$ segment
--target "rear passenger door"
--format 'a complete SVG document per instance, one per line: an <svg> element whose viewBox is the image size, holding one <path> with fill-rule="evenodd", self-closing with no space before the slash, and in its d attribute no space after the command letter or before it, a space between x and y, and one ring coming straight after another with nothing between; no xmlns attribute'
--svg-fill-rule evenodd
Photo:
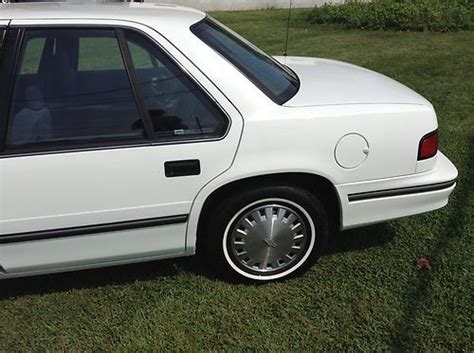
<svg viewBox="0 0 474 353"><path fill-rule="evenodd" d="M171 47L161 48L158 35L145 28L123 28L109 22L105 26L73 24L49 25L35 23L31 25L13 20L12 40L7 43L16 59L10 83L9 105L0 112L2 139L0 147L0 264L6 272L30 272L124 261L128 259L155 258L185 253L185 233L187 217L194 199L200 189L212 179L230 167L236 151L242 128L241 117L226 98L190 63Z"/></svg>

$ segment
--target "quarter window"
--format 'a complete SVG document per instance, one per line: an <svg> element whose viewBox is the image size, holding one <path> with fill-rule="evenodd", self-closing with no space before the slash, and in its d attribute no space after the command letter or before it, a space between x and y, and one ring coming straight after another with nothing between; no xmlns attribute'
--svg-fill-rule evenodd
<svg viewBox="0 0 474 353"><path fill-rule="evenodd" d="M156 138L160 140L178 140L219 137L225 133L228 124L228 120L219 107L178 67L173 63L169 57L144 36L134 31L126 31L125 33L138 80L144 99L144 103L151 120Z"/></svg>
<svg viewBox="0 0 474 353"><path fill-rule="evenodd" d="M115 30L101 29L32 29L25 32L20 67L17 73L11 105L7 143L8 149L47 146L64 146L107 141L142 140L144 136L143 124L134 97L116 37Z"/></svg>

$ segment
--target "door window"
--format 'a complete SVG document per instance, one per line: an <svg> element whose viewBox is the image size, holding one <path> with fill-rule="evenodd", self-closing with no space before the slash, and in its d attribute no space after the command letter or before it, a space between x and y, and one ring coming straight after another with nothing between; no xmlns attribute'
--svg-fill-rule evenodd
<svg viewBox="0 0 474 353"><path fill-rule="evenodd" d="M32 29L26 30L23 43L20 67L17 73L10 111L7 145L9 149L20 148L61 146L122 141L139 140L144 138L143 126L114 29Z"/></svg>
<svg viewBox="0 0 474 353"><path fill-rule="evenodd" d="M148 39L139 33L132 31L125 31L129 49L146 108L152 122L156 139L164 140L178 140L220 137L224 135L228 126L228 120L220 108L204 93L202 89L183 72L170 58Z"/></svg>

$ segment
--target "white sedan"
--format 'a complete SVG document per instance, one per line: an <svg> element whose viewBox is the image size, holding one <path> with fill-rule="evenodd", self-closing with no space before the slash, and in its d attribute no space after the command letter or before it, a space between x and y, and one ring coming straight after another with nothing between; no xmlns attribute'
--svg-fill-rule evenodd
<svg viewBox="0 0 474 353"><path fill-rule="evenodd" d="M438 149L437 117L429 101L398 82L367 69L334 60L294 57L271 57L202 12L173 6L146 4L93 4L0 4L0 279L75 270L199 254L218 272L240 281L268 281L285 278L306 270L319 257L333 232L434 210L446 205L456 183L457 169Z"/></svg>

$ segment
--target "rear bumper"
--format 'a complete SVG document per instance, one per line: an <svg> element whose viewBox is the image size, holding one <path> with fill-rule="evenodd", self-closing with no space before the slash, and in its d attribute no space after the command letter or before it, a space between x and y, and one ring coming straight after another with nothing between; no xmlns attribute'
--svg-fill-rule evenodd
<svg viewBox="0 0 474 353"><path fill-rule="evenodd" d="M443 207L448 203L449 197L456 185L455 181L458 173L456 167L439 151L435 166L431 171L399 177L372 181L335 185L340 197L342 216L342 229L346 229L385 221L430 211Z"/></svg>

